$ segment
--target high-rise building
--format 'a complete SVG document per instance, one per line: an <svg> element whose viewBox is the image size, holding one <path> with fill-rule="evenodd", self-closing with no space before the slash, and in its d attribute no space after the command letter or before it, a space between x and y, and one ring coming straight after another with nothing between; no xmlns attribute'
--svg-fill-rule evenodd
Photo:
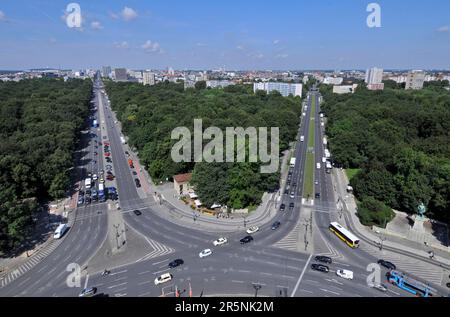
<svg viewBox="0 0 450 317"><path fill-rule="evenodd" d="M324 84L341 85L343 81L343 78L341 77L325 77L323 81L323 85Z"/></svg>
<svg viewBox="0 0 450 317"><path fill-rule="evenodd" d="M155 74L151 72L144 72L143 75L143 84L146 85L151 85L149 86L155 85Z"/></svg>
<svg viewBox="0 0 450 317"><path fill-rule="evenodd" d="M127 70L124 68L117 68L114 70L115 80L118 81L127 81L128 79Z"/></svg>
<svg viewBox="0 0 450 317"><path fill-rule="evenodd" d="M384 88L384 83L382 83L383 71L383 69L381 69L374 67L375 68L368 69L366 72L365 81L367 84L367 88L370 90L383 90Z"/></svg>
<svg viewBox="0 0 450 317"><path fill-rule="evenodd" d="M411 89L422 89L425 79L425 73L421 71L411 71L413 72L409 72L407 76L405 88L406 90Z"/></svg>
<svg viewBox="0 0 450 317"><path fill-rule="evenodd" d="M302 92L302 84L297 83L295 84L291 83L271 82L264 82L260 83L254 83L254 93L258 90L263 90L269 93L273 91L277 91L283 96L288 96L291 94L294 96L300 96L301 98Z"/></svg>
<svg viewBox="0 0 450 317"><path fill-rule="evenodd" d="M102 76L105 77L109 77L111 73L111 71L112 71L110 66L105 66L103 67L102 68Z"/></svg>

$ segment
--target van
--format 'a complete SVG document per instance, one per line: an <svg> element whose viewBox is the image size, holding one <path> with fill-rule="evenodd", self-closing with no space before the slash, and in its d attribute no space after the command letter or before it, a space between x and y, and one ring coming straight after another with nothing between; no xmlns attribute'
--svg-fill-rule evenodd
<svg viewBox="0 0 450 317"><path fill-rule="evenodd" d="M303 142L304 142L304 136L302 136L304 135L300 136L300 141Z"/></svg>
<svg viewBox="0 0 450 317"><path fill-rule="evenodd" d="M169 273L165 273L158 277L154 280L154 284L157 285L167 282L173 279L173 275Z"/></svg>
<svg viewBox="0 0 450 317"><path fill-rule="evenodd" d="M64 235L68 228L67 224L60 224L57 228L54 233L54 239L59 239Z"/></svg>
<svg viewBox="0 0 450 317"><path fill-rule="evenodd" d="M319 169L321 168L321 164L320 163L316 163L316 168Z"/></svg>

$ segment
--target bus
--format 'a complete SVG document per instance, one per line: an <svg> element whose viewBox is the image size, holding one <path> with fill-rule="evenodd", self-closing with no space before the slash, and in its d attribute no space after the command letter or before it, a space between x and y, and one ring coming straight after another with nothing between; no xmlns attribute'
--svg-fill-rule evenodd
<svg viewBox="0 0 450 317"><path fill-rule="evenodd" d="M389 282L394 285L417 296L424 297L430 297L437 293L436 290L421 282L411 278L400 272L392 270L386 274Z"/></svg>
<svg viewBox="0 0 450 317"><path fill-rule="evenodd" d="M329 224L329 229L334 233L342 240L347 243L350 247L355 248L359 247L359 242L360 242L359 238L343 227L337 222L333 222Z"/></svg>

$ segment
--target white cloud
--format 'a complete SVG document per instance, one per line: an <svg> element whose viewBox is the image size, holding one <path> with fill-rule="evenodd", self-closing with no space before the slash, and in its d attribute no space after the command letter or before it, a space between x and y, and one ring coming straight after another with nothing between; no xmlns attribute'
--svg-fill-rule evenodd
<svg viewBox="0 0 450 317"><path fill-rule="evenodd" d="M450 25L446 25L441 27L440 27L436 30L439 32L446 32L450 31Z"/></svg>
<svg viewBox="0 0 450 317"><path fill-rule="evenodd" d="M117 14L113 12L109 12L109 16L113 19L118 19L119 18L118 14Z"/></svg>
<svg viewBox="0 0 450 317"><path fill-rule="evenodd" d="M286 58L290 55L286 54L278 54L277 53L276 58Z"/></svg>
<svg viewBox="0 0 450 317"><path fill-rule="evenodd" d="M95 21L91 22L91 28L95 30L99 30L104 28L103 27L99 21Z"/></svg>
<svg viewBox="0 0 450 317"><path fill-rule="evenodd" d="M124 41L122 42L118 42L114 43L114 45L116 48L125 49L129 48L129 46L128 42Z"/></svg>
<svg viewBox="0 0 450 317"><path fill-rule="evenodd" d="M239 44L236 48L236 49L241 50L245 50L244 46L240 45Z"/></svg>
<svg viewBox="0 0 450 317"><path fill-rule="evenodd" d="M198 46L201 47L207 46L207 44L199 42L195 44Z"/></svg>
<svg viewBox="0 0 450 317"><path fill-rule="evenodd" d="M0 10L0 21L5 21L6 20L6 16L4 12Z"/></svg>
<svg viewBox="0 0 450 317"><path fill-rule="evenodd" d="M121 13L122 17L125 21L130 21L136 18L138 14L137 13L136 11L131 8L125 6Z"/></svg>
<svg viewBox="0 0 450 317"><path fill-rule="evenodd" d="M164 52L161 48L159 43L157 42L152 42L151 40L147 40L141 47L143 49L147 52L154 53L162 53Z"/></svg>
<svg viewBox="0 0 450 317"><path fill-rule="evenodd" d="M281 41L277 39L273 41L274 46L275 45L279 43Z"/></svg>

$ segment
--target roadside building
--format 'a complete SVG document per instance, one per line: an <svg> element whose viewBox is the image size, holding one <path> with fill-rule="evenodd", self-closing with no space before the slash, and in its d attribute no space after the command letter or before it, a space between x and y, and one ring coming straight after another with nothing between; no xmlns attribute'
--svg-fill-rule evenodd
<svg viewBox="0 0 450 317"><path fill-rule="evenodd" d="M183 195L188 195L190 191L192 188L190 184L191 179L192 177L192 173L186 173L184 174L180 174L173 176L174 182L174 188L178 195L182 196Z"/></svg>

